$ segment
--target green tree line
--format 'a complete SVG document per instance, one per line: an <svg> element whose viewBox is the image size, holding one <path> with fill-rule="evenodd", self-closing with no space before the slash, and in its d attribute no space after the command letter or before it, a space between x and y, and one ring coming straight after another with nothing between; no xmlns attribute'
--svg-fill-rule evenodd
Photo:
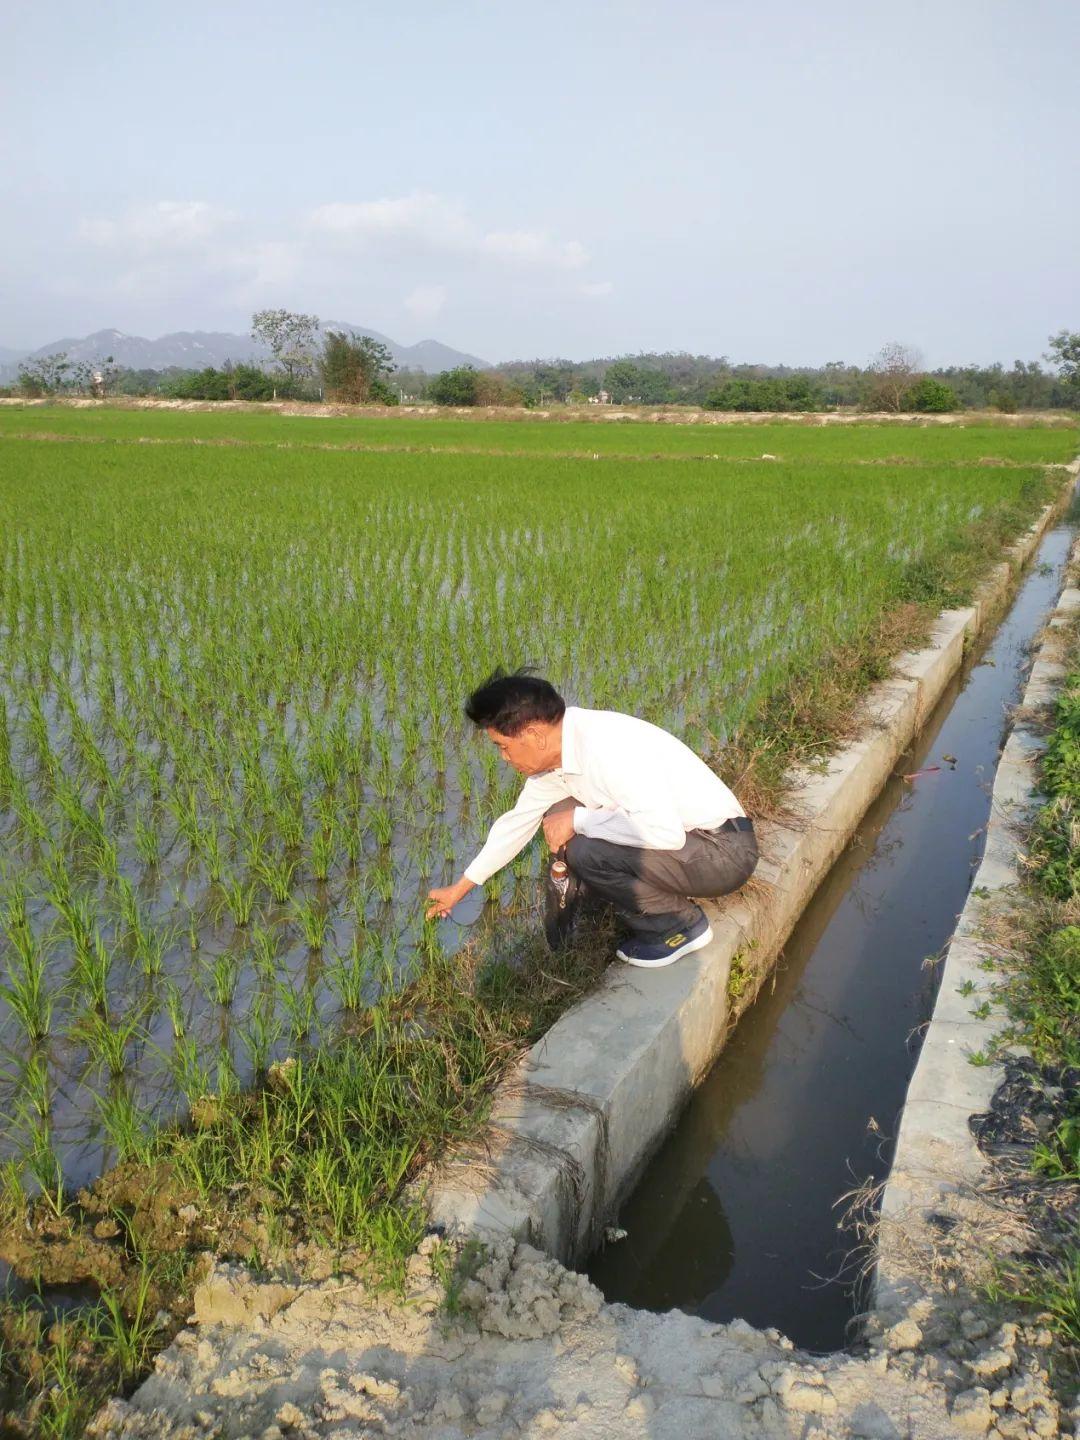
<svg viewBox="0 0 1080 1440"><path fill-rule="evenodd" d="M835 360L814 368L732 363L728 358L676 352L648 352L576 362L560 359L510 362L481 372L465 365L434 375L395 369L388 347L367 336L329 331L318 338L318 317L277 310L254 314L252 332L274 355L269 365L238 363L198 370L134 370L115 366L109 356L97 362L71 362L63 352L23 363L13 393L34 396L77 394L153 395L196 400L326 399L343 403L397 404L399 397L454 407L499 406L537 407L602 401L620 405L686 405L730 411L808 411L848 406L870 410L939 412L965 408L996 409L1002 412L1036 409L1080 408L1080 333L1063 330L1050 338L1044 360L947 367L924 371L917 353L897 343L887 344L866 367Z"/></svg>

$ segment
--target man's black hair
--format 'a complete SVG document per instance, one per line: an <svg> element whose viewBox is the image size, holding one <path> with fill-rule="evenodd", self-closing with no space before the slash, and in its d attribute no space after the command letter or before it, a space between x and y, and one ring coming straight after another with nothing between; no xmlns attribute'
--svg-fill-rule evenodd
<svg viewBox="0 0 1080 1440"><path fill-rule="evenodd" d="M477 727L490 728L503 735L514 737L532 722L557 723L562 717L566 707L563 699L548 681L533 675L527 666L510 673L498 668L468 697L465 706L465 714Z"/></svg>

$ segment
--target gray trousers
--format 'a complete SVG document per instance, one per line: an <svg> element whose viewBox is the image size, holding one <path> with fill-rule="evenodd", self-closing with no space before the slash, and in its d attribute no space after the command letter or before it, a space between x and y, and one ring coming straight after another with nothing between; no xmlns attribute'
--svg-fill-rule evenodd
<svg viewBox="0 0 1080 1440"><path fill-rule="evenodd" d="M593 894L612 903L618 914L642 937L659 937L692 924L701 912L689 897L717 897L736 890L749 879L758 861L758 848L753 831L690 831L681 850L655 850L631 847L574 834L564 850L570 871Z"/></svg>

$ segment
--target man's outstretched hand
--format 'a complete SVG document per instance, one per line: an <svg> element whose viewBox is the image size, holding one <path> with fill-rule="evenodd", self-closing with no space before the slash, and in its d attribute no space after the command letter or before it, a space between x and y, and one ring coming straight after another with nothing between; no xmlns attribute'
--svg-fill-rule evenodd
<svg viewBox="0 0 1080 1440"><path fill-rule="evenodd" d="M464 878L449 886L432 888L429 892L427 901L426 918L447 918L457 903L474 888L472 882Z"/></svg>

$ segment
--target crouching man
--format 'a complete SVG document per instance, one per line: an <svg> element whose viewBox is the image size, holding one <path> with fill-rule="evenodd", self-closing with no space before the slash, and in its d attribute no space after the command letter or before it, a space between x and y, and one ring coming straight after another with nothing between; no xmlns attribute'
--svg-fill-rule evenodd
<svg viewBox="0 0 1080 1440"><path fill-rule="evenodd" d="M494 821L483 849L454 884L429 891L428 915L446 916L463 897L515 857L542 825L551 851L563 851L572 876L590 892L613 905L632 933L616 952L618 958L636 966L661 967L705 946L713 936L705 914L691 897L720 896L738 889L751 875L759 858L753 827L733 793L688 747L665 730L624 713L567 706L550 683L521 670L510 675L497 670L466 702L466 714L496 746L504 759L527 778L515 807Z"/></svg>

